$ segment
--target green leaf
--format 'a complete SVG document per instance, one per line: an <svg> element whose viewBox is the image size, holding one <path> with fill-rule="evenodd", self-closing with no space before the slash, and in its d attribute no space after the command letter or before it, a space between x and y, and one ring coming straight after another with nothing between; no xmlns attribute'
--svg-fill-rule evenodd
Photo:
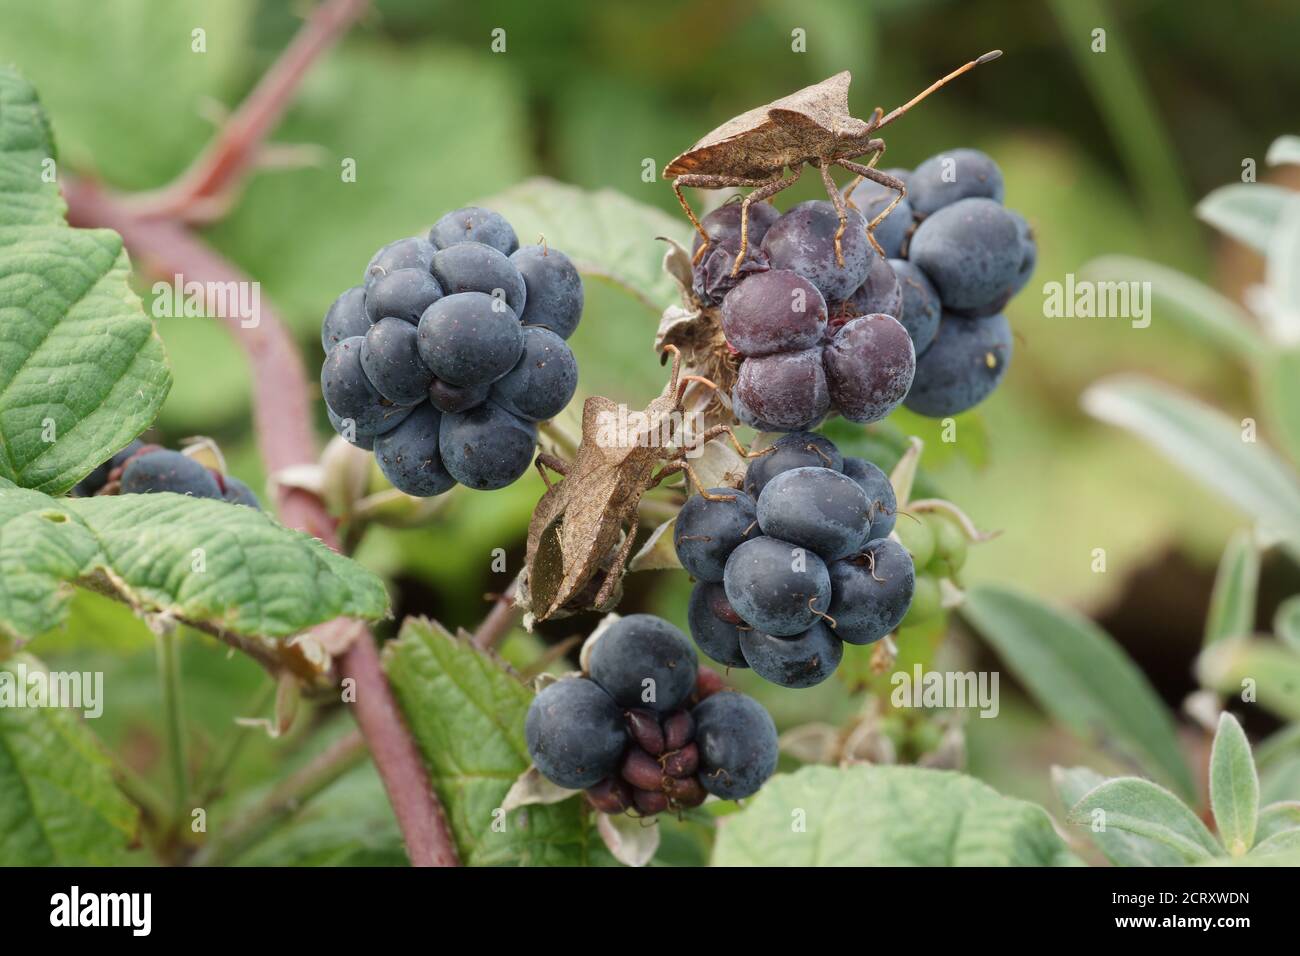
<svg viewBox="0 0 1300 956"><path fill-rule="evenodd" d="M119 236L108 230L72 230L62 220L64 208L55 183L43 181L44 161L54 156L49 130L30 86L10 68L0 68L0 285L4 290L0 340L0 478L54 493L64 492L151 424L171 384L161 343L128 283L130 267Z"/></svg>
<svg viewBox="0 0 1300 956"><path fill-rule="evenodd" d="M1295 595L1281 602L1276 610L1273 622L1274 635L1283 643L1300 654L1300 595Z"/></svg>
<svg viewBox="0 0 1300 956"><path fill-rule="evenodd" d="M374 866L407 866L408 862L401 835L381 782L372 765L366 764L350 772L308 802L286 823L239 857L234 864L242 866L333 866L339 867Z"/></svg>
<svg viewBox="0 0 1300 956"><path fill-rule="evenodd" d="M845 768L811 766L772 778L743 810L721 822L712 860L714 866L1057 866L1074 862L1041 806L1002 796L977 780L952 772L901 766L856 765Z"/></svg>
<svg viewBox="0 0 1300 956"><path fill-rule="evenodd" d="M1210 798L1217 828L1224 846L1232 856L1243 856L1254 845L1259 807L1259 782L1249 742L1239 722L1225 711L1221 716L1212 747L1210 761Z"/></svg>
<svg viewBox="0 0 1300 956"><path fill-rule="evenodd" d="M0 225L11 226L62 225L67 209L55 181L45 174L56 157L52 133L34 89L13 68L0 66Z"/></svg>
<svg viewBox="0 0 1300 956"><path fill-rule="evenodd" d="M495 825L504 798L518 776L531 765L524 737L524 719L534 694L495 659L478 651L466 640L453 637L434 622L407 618L397 639L384 647L384 665L400 705L424 757L435 788L446 811L463 862L470 865L585 865L608 856L586 821L581 800L569 799L553 805L529 805L509 814L504 830Z"/></svg>
<svg viewBox="0 0 1300 956"><path fill-rule="evenodd" d="M1255 834L1257 843L1261 843L1279 832L1300 828L1300 801L1280 801L1265 806L1260 810Z"/></svg>
<svg viewBox="0 0 1300 956"><path fill-rule="evenodd" d="M1258 387L1281 447L1287 452L1293 462L1300 462L1300 348L1285 348L1277 345L1259 367Z"/></svg>
<svg viewBox="0 0 1300 956"><path fill-rule="evenodd" d="M1281 853L1300 852L1300 827L1295 829L1281 830L1262 840L1250 852L1251 856L1263 856Z"/></svg>
<svg viewBox="0 0 1300 956"><path fill-rule="evenodd" d="M388 610L384 584L370 572L307 535L283 528L265 513L247 507L167 493L65 499L21 489L0 478L0 633L25 641L62 621L69 596L68 583L115 595L142 612L164 614L240 638L284 638L336 617L379 618Z"/></svg>
<svg viewBox="0 0 1300 956"><path fill-rule="evenodd" d="M1284 205L1267 252L1266 271L1266 283L1269 293L1265 315L1274 339L1279 342L1294 344L1300 340L1300 246L1300 193L1292 192Z"/></svg>
<svg viewBox="0 0 1300 956"><path fill-rule="evenodd" d="M1261 770L1261 802L1266 805L1278 802L1300 799L1300 756L1292 756L1280 759Z"/></svg>
<svg viewBox="0 0 1300 956"><path fill-rule="evenodd" d="M1212 288L1173 269L1139 258L1115 255L1102 257L1087 264L1082 271L1086 279L1099 282L1150 282L1153 296L1171 309L1161 315L1169 317L1213 346L1227 349L1242 361L1255 362L1267 352L1267 345L1258 334L1250 317L1241 307Z"/></svg>
<svg viewBox="0 0 1300 956"><path fill-rule="evenodd" d="M34 82L56 123L65 162L119 188L138 189L160 186L181 171L213 131L213 104L233 105L252 78L248 72L265 58L248 33L255 4L250 0L223 0L219 5L200 0L173 0L161 5L149 0L116 0L111 6L68 0L0 0L0 63L15 63ZM203 28L204 49L196 52L192 30Z"/></svg>
<svg viewBox="0 0 1300 956"><path fill-rule="evenodd" d="M985 585L970 590L961 612L998 653L1001 660L1022 682L1043 709L1078 734L1116 746L1130 758L1156 770L1184 794L1194 793L1191 775L1180 751L1172 718L1145 677L1109 635L1079 614L1050 606L1029 595L1001 587Z"/></svg>
<svg viewBox="0 0 1300 956"><path fill-rule="evenodd" d="M1089 836L1112 865L1127 867L1158 867L1183 865L1184 859L1179 852L1159 841L1145 836L1114 828L1101 831L1092 831ZM1081 767L1070 768L1052 767L1052 782L1058 797L1067 810L1073 808L1092 790L1106 782L1106 778L1093 770Z"/></svg>
<svg viewBox="0 0 1300 956"><path fill-rule="evenodd" d="M1238 183L1219 187L1203 198L1196 207L1197 216L1229 236L1252 247L1261 253L1267 253L1285 203L1295 193L1282 187L1259 183L1248 184Z"/></svg>
<svg viewBox="0 0 1300 956"><path fill-rule="evenodd" d="M1290 648L1277 642L1251 638L1222 641L1202 652L1197 663L1197 674L1201 683L1222 693L1236 696L1250 689L1254 692L1260 705L1285 719L1300 720L1300 657Z"/></svg>
<svg viewBox="0 0 1300 956"><path fill-rule="evenodd" d="M0 864L16 866L103 866L119 862L138 826L138 812L115 787L109 763L77 711L45 706L9 706L0 706ZM33 677L46 669L30 655L20 654L0 663L0 684L25 694Z"/></svg>
<svg viewBox="0 0 1300 956"><path fill-rule="evenodd" d="M1171 792L1147 780L1134 777L1121 777L1108 780L1087 793L1072 809L1067 818L1071 823L1107 829L1116 829L1157 841L1177 853L1186 865L1221 854L1221 849L1205 826L1188 807Z"/></svg>
<svg viewBox="0 0 1300 956"><path fill-rule="evenodd" d="M1282 135L1273 141L1266 155L1266 163L1270 165L1291 164L1300 164L1300 136L1290 135Z"/></svg>
<svg viewBox="0 0 1300 956"><path fill-rule="evenodd" d="M1240 530L1233 534L1225 548L1216 576L1205 626L1204 645L1208 646L1222 639L1246 636L1253 632L1259 575L1259 556L1250 531Z"/></svg>
<svg viewBox="0 0 1300 956"><path fill-rule="evenodd" d="M1151 382L1128 377L1106 379L1088 389L1082 398L1083 407L1096 418L1126 428L1145 439L1188 473L1272 532L1293 541L1300 536L1300 484L1294 470L1264 445L1244 441L1241 426L1210 407Z"/></svg>
<svg viewBox="0 0 1300 956"><path fill-rule="evenodd" d="M543 178L533 178L482 202L510 220L523 244L534 243L543 235L547 243L565 252L583 275L606 280L627 291L656 315L679 298L676 285L661 267L666 246L650 240L654 237L670 237L685 245L689 242L689 224L654 207L642 204L612 190L589 191Z"/></svg>

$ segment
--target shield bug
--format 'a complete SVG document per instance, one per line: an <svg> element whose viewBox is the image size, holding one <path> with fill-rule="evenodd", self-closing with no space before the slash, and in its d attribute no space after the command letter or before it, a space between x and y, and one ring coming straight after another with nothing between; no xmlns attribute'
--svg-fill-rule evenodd
<svg viewBox="0 0 1300 956"><path fill-rule="evenodd" d="M672 179L674 192L685 213L704 240L695 257L698 262L711 241L682 193L683 186L707 189L754 187L742 204L740 247L731 272L736 276L748 250L748 209L753 202L763 201L790 187L799 179L806 164L817 168L840 220L835 239L837 261L843 266L841 239L847 225L846 197L841 195L830 175L830 166L838 166L857 174L846 195L864 178L898 191L895 199L866 226L871 245L884 256L872 232L906 194L906 186L901 180L874 168L886 149L886 143L874 135L940 87L966 72L1001 55L1001 50L993 50L959 67L889 113L877 107L867 122L850 115L847 96L852 74L846 70L823 81L728 120L666 166L662 175ZM851 160L868 154L872 156L865 165ZM782 177L787 167L792 175Z"/></svg>
<svg viewBox="0 0 1300 956"><path fill-rule="evenodd" d="M675 345L664 347L673 357L670 379L660 395L641 412L628 413L606 397L593 396L583 405L581 442L571 464L544 452L535 461L547 486L530 522L526 558L527 580L533 612L538 620L548 619L585 589L617 546L604 581L592 605L605 610L622 576L638 527L637 511L642 495L669 477L684 472L705 498L716 498L699 481L687 457L711 440L726 434L743 457L757 457L770 451L747 452L728 425L716 425L676 441L664 439L680 431L686 386L693 380L715 388L702 377L681 374L682 358ZM560 483L552 485L545 468L562 475Z"/></svg>

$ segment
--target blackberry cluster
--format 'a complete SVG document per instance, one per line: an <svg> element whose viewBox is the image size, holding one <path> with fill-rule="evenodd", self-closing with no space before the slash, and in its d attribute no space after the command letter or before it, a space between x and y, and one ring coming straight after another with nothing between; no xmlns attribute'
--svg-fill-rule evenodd
<svg viewBox="0 0 1300 956"><path fill-rule="evenodd" d="M887 254L901 293L901 319L913 336L917 357L915 376L904 403L907 408L929 417L946 417L967 410L987 398L1003 379L1012 353L1012 332L1003 311L1011 298L1025 287L1034 269L1038 252L1032 231L1023 216L1003 206L1004 180L998 165L980 150L964 148L934 155L912 170L887 170L907 184L908 194L876 228L875 237ZM875 218L897 193L867 181L851 197L866 217Z"/></svg>
<svg viewBox="0 0 1300 956"><path fill-rule="evenodd" d="M383 247L369 261L362 284L346 290L330 307L322 326L322 345L327 354L321 373L322 390L333 428L353 445L373 451L382 471L395 488L413 496L428 497L446 492L458 483L481 490L505 487L521 476L532 462L538 423L561 413L577 389L578 364L566 341L580 321L585 296L578 271L564 254L543 244L520 247L514 230L501 214L470 206L441 217L428 234L395 241Z"/></svg>
<svg viewBox="0 0 1300 956"><path fill-rule="evenodd" d="M721 325L729 347L740 359L731 405L742 423L766 431L809 431L832 412L858 423L878 422L902 403L921 414L941 418L964 410L984 399L1004 376L1011 349L1010 329L1001 309L1027 283L1036 259L1036 246L1026 220L1001 206L1002 177L993 161L977 150L960 150L925 161L915 171L889 170L908 183L909 194L873 232L887 259L872 249L865 227L898 193L865 181L853 195L838 260L834 240L840 224L833 203L823 200L800 203L782 214L766 202L750 205L747 254L735 276L731 274L741 243L741 205L725 204L701 220L711 242L692 272L694 293L704 306L720 306Z"/></svg>
<svg viewBox="0 0 1300 956"><path fill-rule="evenodd" d="M100 494L127 494L169 492L197 497L218 499L260 510L260 503L250 488L237 478L206 466L193 457L136 439L95 469L72 489L73 497L88 497Z"/></svg>
<svg viewBox="0 0 1300 956"><path fill-rule="evenodd" d="M777 733L771 717L757 701L738 692L718 690L698 669L696 652L689 639L670 623L653 615L633 614L610 625L591 647L588 676L564 678L544 688L531 703L525 726L528 750L539 772L558 786L583 790L595 809L612 814L634 811L643 816L698 806L711 794L724 799L740 799L754 794L773 772L777 761Z"/></svg>
<svg viewBox="0 0 1300 956"><path fill-rule="evenodd" d="M751 461L741 489L715 488L690 498L677 515L674 542L681 565L697 580L689 604L689 624L696 644L710 658L729 667L749 667L766 680L795 689L814 686L832 675L843 657L843 642L864 645L880 640L900 626L912 603L915 581L913 558L892 534L897 501L887 476L874 463L846 457L825 436L802 432L783 436L768 454Z"/></svg>

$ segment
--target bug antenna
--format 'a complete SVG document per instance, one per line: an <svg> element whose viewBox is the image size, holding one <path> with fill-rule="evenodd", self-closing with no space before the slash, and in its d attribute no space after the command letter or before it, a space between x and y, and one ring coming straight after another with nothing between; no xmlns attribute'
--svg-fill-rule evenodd
<svg viewBox="0 0 1300 956"><path fill-rule="evenodd" d="M996 59L1002 55L1002 50L992 50L973 60L968 62L932 84L906 103L885 115L873 128L879 128L887 125L897 119L922 100L954 79L980 65Z"/></svg>

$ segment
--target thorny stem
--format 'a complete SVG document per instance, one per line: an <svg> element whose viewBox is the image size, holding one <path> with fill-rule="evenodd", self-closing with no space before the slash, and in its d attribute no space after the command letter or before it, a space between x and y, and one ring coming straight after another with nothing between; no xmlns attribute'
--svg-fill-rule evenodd
<svg viewBox="0 0 1300 956"><path fill-rule="evenodd" d="M455 846L417 747L403 721L380 665L378 653L368 629L357 623L351 644L337 660L340 675L355 681L355 715L390 799L413 866L458 865ZM214 185L226 191L238 174L246 173L260 143L289 102L307 68L366 6L361 0L330 0L317 8L299 36L206 153L204 177L193 174L187 191L169 186L162 194L192 197L169 211L178 217L194 197L210 198ZM254 385L254 425L261 455L270 474L317 460L317 448L310 422L310 393L301 355L273 310L263 305L257 324L245 329L237 318L223 318L250 362ZM143 209L95 184L65 177L64 190L71 225L116 229L144 271L168 278L178 273L199 282L249 282L246 276L190 233L182 223L168 218L169 204L156 202ZM336 550L339 546L335 525L321 500L310 492L276 484L275 497L282 524L314 535Z"/></svg>
<svg viewBox="0 0 1300 956"><path fill-rule="evenodd" d="M492 609L474 633L472 641L475 647L481 650L492 650L510 631L520 616L518 608L514 600L518 583L517 578L497 599Z"/></svg>
<svg viewBox="0 0 1300 956"><path fill-rule="evenodd" d="M325 0L314 8L298 33L194 163L171 184L158 191L141 194L127 200L133 212L139 216L178 219L186 221L209 221L224 212L229 199L256 163L265 138L278 124L308 70L350 27L367 10L370 0Z"/></svg>
<svg viewBox="0 0 1300 956"><path fill-rule="evenodd" d="M308 764L276 785L263 801L196 854L192 862L196 865L216 866L227 865L256 843L281 820L295 812L306 803L363 761L367 753L365 740L360 733L353 731L338 740Z"/></svg>

